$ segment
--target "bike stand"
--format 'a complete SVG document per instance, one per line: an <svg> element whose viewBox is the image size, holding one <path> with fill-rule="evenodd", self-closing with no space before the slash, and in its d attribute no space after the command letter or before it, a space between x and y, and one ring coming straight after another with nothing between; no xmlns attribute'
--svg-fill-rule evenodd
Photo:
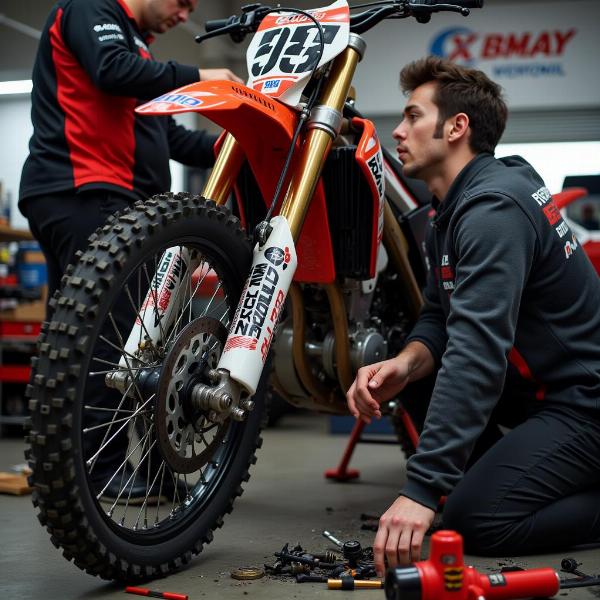
<svg viewBox="0 0 600 600"><path fill-rule="evenodd" d="M333 469L329 469L324 472L324 476L329 479L333 479L340 482L347 481L358 478L361 472L357 469L347 469L356 446L361 441L361 436L366 423L361 420L357 420L353 428L341 460L337 467ZM396 414L401 418L411 443L415 449L418 443L419 435L411 417L408 413L401 405L396 408ZM375 443L391 443L381 439ZM390 442L396 444L398 442Z"/></svg>
<svg viewBox="0 0 600 600"><path fill-rule="evenodd" d="M347 468L357 443L359 442L363 430L366 424L365 422L359 419L355 424L350 435L350 438L346 446L344 453L340 462L336 468L326 470L324 474L326 478L338 481L347 481L353 479L358 478L360 474L359 470Z"/></svg>

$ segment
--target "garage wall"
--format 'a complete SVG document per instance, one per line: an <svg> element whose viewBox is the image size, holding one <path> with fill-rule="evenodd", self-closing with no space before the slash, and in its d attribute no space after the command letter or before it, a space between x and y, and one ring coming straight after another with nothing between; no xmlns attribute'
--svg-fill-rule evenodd
<svg viewBox="0 0 600 600"><path fill-rule="evenodd" d="M28 143L33 130L30 119L30 102L28 97L0 97L0 140L0 180L5 193L9 194L12 200L11 214L12 224L16 227L26 228L27 224L26 220L19 213L16 205L20 176L23 163L28 153Z"/></svg>
<svg viewBox="0 0 600 600"><path fill-rule="evenodd" d="M597 67L600 45L595 29L600 19L600 0L486 0L485 9L473 12L469 19L446 13L434 16L429 24L419 25L412 21L389 21L366 35L367 55L359 66L355 83L357 91L357 106L379 125L382 140L388 144L405 100L398 88L398 73L402 65L435 49L443 54L452 55L486 71L506 88L511 112L503 143L584 140L600 140L600 80ZM209 41L199 46L193 42L194 34L201 32L203 20L238 13L245 0L200 0L197 12L192 15L192 22L157 38L152 48L158 59L173 58L181 62L209 67L226 65L245 77L245 45L235 45L226 38ZM53 1L2 0L0 6L0 80L29 78L37 46L36 39L1 24L2 14L38 29L42 28ZM27 142L31 133L28 97L0 97L0 131L5 142L0 147L0 176L14 199L17 194L21 165L27 154ZM309 8L329 1L295 0L292 4L301 8ZM14 224L22 224L17 210L13 209ZM362 0L350 0L352 6Z"/></svg>

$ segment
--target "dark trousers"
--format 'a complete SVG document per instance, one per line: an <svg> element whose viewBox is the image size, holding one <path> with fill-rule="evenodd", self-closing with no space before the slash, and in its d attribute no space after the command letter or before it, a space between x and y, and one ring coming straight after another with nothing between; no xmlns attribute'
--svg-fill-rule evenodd
<svg viewBox="0 0 600 600"><path fill-rule="evenodd" d="M571 546L589 543L600 543L600 417L595 413L558 406L544 406L509 432L490 448L466 472L463 479L448 497L443 514L444 528L458 530L464 536L466 552L482 555L516 555L563 550Z"/></svg>
<svg viewBox="0 0 600 600"><path fill-rule="evenodd" d="M133 200L116 192L105 190L91 190L79 193L71 192L57 193L24 199L20 207L28 220L32 233L40 245L46 259L48 272L48 298L51 299L55 291L60 288L61 279L68 265L74 261L76 251L87 249L89 237L116 211L122 211L130 205ZM91 409L84 409L83 427L97 427L84 435L84 457L92 456L119 427L104 425L109 421L110 413ZM102 451L94 467L92 478L104 483L114 472L124 458L128 442L127 429L123 429ZM121 400L121 393L106 387L103 375L87 377L83 396L87 405L104 408L117 406ZM125 340L136 316L126 299L120 299L111 311L120 331ZM121 355L110 346L98 340L92 356L117 364ZM102 335L117 344L118 340L111 325L107 325ZM91 360L90 369L94 371L105 371L108 367L102 362ZM52 317L47 309L47 320Z"/></svg>
<svg viewBox="0 0 600 600"><path fill-rule="evenodd" d="M102 226L111 214L124 209L131 204L132 200L116 192L105 190L90 190L78 193L74 191L56 193L28 198L21 202L21 210L28 220L32 234L39 243L47 263L48 277L48 298L52 298L54 291L60 287L60 281L68 265L73 262L76 252L87 248L89 236L98 228Z"/></svg>

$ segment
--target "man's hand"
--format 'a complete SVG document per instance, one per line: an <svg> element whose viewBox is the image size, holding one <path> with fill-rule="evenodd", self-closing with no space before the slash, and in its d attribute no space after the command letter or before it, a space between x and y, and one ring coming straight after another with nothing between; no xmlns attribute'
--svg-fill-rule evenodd
<svg viewBox="0 0 600 600"><path fill-rule="evenodd" d="M199 69L200 80L203 81L226 80L231 81L242 84L245 82L230 70L225 68L217 68L215 69Z"/></svg>
<svg viewBox="0 0 600 600"><path fill-rule="evenodd" d="M400 496L380 518L378 531L373 546L375 567L378 577L383 577L385 572L384 557L387 557L387 566L391 568L420 560L424 535L431 525L435 515L434 511L406 497Z"/></svg>
<svg viewBox="0 0 600 600"><path fill-rule="evenodd" d="M351 414L357 418L361 418L365 423L370 423L373 416L378 419L382 416L379 405L383 402L392 398L402 390L407 385L410 371L408 364L402 354L397 357L367 366L359 369L355 380L347 392L347 403Z"/></svg>

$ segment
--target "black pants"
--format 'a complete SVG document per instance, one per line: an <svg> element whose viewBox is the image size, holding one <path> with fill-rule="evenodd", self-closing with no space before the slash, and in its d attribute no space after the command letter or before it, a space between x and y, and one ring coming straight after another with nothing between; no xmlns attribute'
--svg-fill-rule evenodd
<svg viewBox="0 0 600 600"><path fill-rule="evenodd" d="M105 190L91 190L78 193L72 192L58 193L24 199L20 208L28 219L31 231L40 245L46 259L48 271L48 298L51 299L54 293L60 286L61 279L68 265L74 261L76 251L87 249L89 237L114 213L128 207L133 200L116 192ZM127 430L123 429L105 448L94 466L93 479L103 482L112 474L123 460L128 443ZM84 412L83 427L98 427L84 435L84 457L93 456L103 443L108 428L105 424L110 420L110 413L86 408ZM116 407L121 399L121 394L115 390L107 388L102 376L91 376L86 379L85 391L82 395L88 405L102 407ZM115 304L112 314L125 340L135 316L125 298ZM92 354L97 358L118 364L120 356L111 346L98 342ZM108 325L102 335L118 343L112 326ZM103 363L93 361L89 369L99 371L107 370ZM47 320L51 318L47 308ZM113 427L110 433L117 429Z"/></svg>
<svg viewBox="0 0 600 600"><path fill-rule="evenodd" d="M31 232L39 243L47 263L48 277L48 298L52 298L53 292L60 287L60 281L67 267L74 259L75 253L79 250L85 250L88 244L88 238L96 229L104 224L110 215L125 208L131 204L132 200L116 192L105 190L91 190L78 193L74 191L56 193L24 199L20 206L23 213L28 219Z"/></svg>
<svg viewBox="0 0 600 600"><path fill-rule="evenodd" d="M464 537L466 552L482 555L516 555L563 550L574 545L600 542L600 418L595 414L559 406L540 407L535 413L509 432L482 455L465 474L463 479L448 497L443 516L444 528L458 530Z"/></svg>

